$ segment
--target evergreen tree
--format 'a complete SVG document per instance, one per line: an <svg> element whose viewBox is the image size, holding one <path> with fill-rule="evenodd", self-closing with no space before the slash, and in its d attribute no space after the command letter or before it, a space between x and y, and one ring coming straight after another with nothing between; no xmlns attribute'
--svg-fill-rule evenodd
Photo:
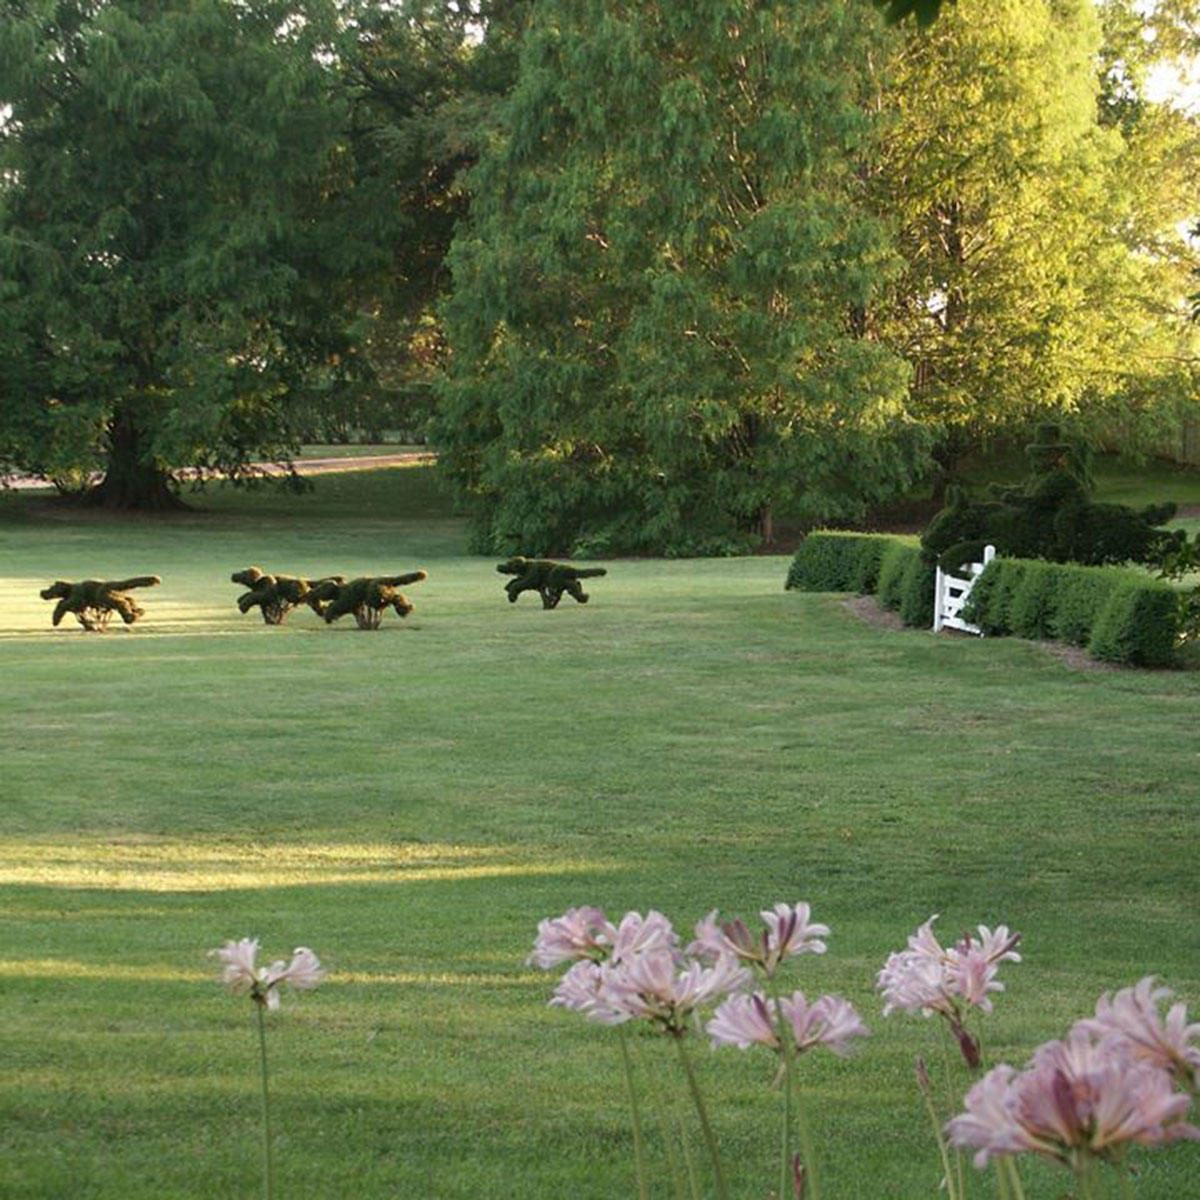
<svg viewBox="0 0 1200 1200"><path fill-rule="evenodd" d="M92 498L113 507L166 507L176 503L170 471L189 464L239 474L254 455L286 456L298 438L306 403L352 384L358 370L346 284L380 262L379 238L346 200L351 173L345 154L346 103L337 81L344 28L334 0L10 0L0 31L0 104L7 115L0 134L0 287L6 317L0 329L0 463L62 477L99 464L105 473Z"/></svg>
<svg viewBox="0 0 1200 1200"><path fill-rule="evenodd" d="M892 264L885 226L866 211L858 163L870 144L873 124L864 104L864 68L883 31L871 7L856 3L713 0L687 4L548 0L536 5L523 45L518 82L506 110L507 135L471 175L472 215L450 252L455 291L446 313L453 354L434 429L443 467L472 505L479 548L529 553L708 552L743 548L770 531L771 513L785 502L807 516L851 516L905 484L920 457L921 435L905 418L906 369L863 320Z"/></svg>

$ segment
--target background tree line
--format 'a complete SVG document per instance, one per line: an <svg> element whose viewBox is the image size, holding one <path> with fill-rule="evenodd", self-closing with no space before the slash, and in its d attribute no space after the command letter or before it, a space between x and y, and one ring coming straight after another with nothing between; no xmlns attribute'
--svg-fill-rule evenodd
<svg viewBox="0 0 1200 1200"><path fill-rule="evenodd" d="M240 476L255 457L287 457L314 429L435 386L431 432L443 471L470 508L478 549L539 553L718 552L752 547L780 520L852 519L930 475L945 481L971 449L1053 410L1097 442L1149 440L1196 407L1197 335L1188 313L1198 259L1180 229L1197 215L1197 121L1146 93L1155 65L1195 51L1200 22L1190 0L1168 0L1149 14L1127 0L958 0L927 27L888 23L868 0L688 0L498 0L469 4L318 0L8 0L0 39L0 464L66 481L103 469L93 500L120 507L174 504L171 471L197 465Z"/></svg>

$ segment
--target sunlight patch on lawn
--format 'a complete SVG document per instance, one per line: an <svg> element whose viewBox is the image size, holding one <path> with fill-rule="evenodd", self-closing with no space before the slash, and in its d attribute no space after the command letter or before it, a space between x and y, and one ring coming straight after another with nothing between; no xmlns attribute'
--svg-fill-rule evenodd
<svg viewBox="0 0 1200 1200"><path fill-rule="evenodd" d="M211 982L216 979L217 971L155 964L92 963L73 959L0 959L0 978L21 979L66 979L120 982L184 983ZM519 988L545 983L545 976L537 972L523 972L519 974L493 975L476 972L368 971L340 971L333 967L322 986L372 985Z"/></svg>
<svg viewBox="0 0 1200 1200"><path fill-rule="evenodd" d="M5 845L0 884L168 892L199 892L333 884L400 883L601 872L616 869L614 864L590 860L555 859L534 861L511 847L438 844L372 844L356 843L228 845L190 841L147 841L86 844L16 843Z"/></svg>

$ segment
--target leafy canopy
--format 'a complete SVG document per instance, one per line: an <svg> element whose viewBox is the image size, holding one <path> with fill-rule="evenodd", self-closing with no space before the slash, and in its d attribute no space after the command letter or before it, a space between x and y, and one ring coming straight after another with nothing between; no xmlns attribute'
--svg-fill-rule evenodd
<svg viewBox="0 0 1200 1200"><path fill-rule="evenodd" d="M16 0L0 28L0 102L10 114L0 133L0 287L9 317L0 333L0 462L61 477L107 460L100 498L117 506L169 504L166 471L182 465L217 467L237 474L254 454L284 455L295 438L303 405L354 379L355 343L343 303L344 281L378 256L378 242L347 207L346 104L336 80L343 26L334 0L262 0L239 6L219 0Z"/></svg>
<svg viewBox="0 0 1200 1200"><path fill-rule="evenodd" d="M530 553L705 552L743 547L768 524L773 507L796 496L803 510L851 514L908 480L922 437L905 419L906 368L898 356L867 334L861 318L894 264L884 223L865 208L857 164L870 150L874 124L864 104L864 68L883 33L869 6L712 1L697 5L600 3L596 0L551 0L537 6L523 44L518 82L507 108L507 136L471 175L472 213L450 252L455 291L446 311L453 358L434 429L442 463L474 510L479 548Z"/></svg>

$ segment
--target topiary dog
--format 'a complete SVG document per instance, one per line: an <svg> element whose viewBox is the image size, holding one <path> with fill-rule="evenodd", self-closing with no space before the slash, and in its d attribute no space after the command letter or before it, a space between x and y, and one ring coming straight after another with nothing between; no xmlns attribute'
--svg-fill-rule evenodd
<svg viewBox="0 0 1200 1200"><path fill-rule="evenodd" d="M312 580L288 575L264 573L259 567L253 566L231 575L231 581L242 584L251 589L240 596L237 601L240 611L245 613L254 607L259 607L265 624L281 624L288 613L299 604L306 603L322 616L321 602L313 599L313 591L328 582L345 583L345 576L333 576L326 579Z"/></svg>
<svg viewBox="0 0 1200 1200"><path fill-rule="evenodd" d="M377 629L380 625L384 611L391 606L402 619L416 608L401 591L397 590L399 586L420 582L428 577L424 569L409 573L390 577L360 577L340 584L332 579L324 581L317 591L324 606L323 617L328 624L352 612L360 629Z"/></svg>
<svg viewBox="0 0 1200 1200"><path fill-rule="evenodd" d="M68 612L73 613L86 631L104 632L114 612L118 613L127 626L145 614L132 598L123 593L133 589L160 585L162 579L155 575L116 581L85 580L76 582L58 580L39 593L44 600L59 599L52 617L52 623L56 628Z"/></svg>
<svg viewBox="0 0 1200 1200"><path fill-rule="evenodd" d="M529 559L522 556L515 556L496 566L498 573L516 576L504 586L510 603L515 603L521 592L534 589L541 597L544 610L556 608L564 593L570 594L579 604L587 604L589 597L579 584L580 579L604 576L608 572L603 568L580 568L548 560Z"/></svg>

